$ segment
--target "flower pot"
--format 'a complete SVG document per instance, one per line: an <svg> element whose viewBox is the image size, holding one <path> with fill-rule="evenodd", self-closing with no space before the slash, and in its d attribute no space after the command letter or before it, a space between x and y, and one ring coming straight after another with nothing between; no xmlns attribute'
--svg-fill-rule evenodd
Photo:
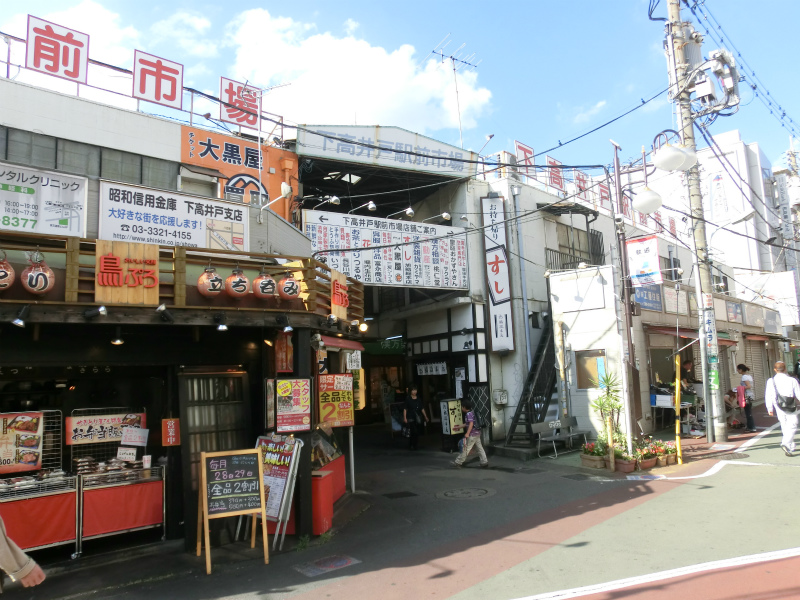
<svg viewBox="0 0 800 600"><path fill-rule="evenodd" d="M668 462L668 458L665 454L663 455L659 455L657 458L657 466L659 467L663 467L667 466Z"/></svg>
<svg viewBox="0 0 800 600"><path fill-rule="evenodd" d="M639 460L640 469L645 470L653 468L655 465L657 460L656 456L651 458L644 458Z"/></svg>
<svg viewBox="0 0 800 600"><path fill-rule="evenodd" d="M582 466L589 468L600 469L605 468L605 462L603 456L593 456L595 455L580 454Z"/></svg>
<svg viewBox="0 0 800 600"><path fill-rule="evenodd" d="M673 465L677 463L677 454L668 454L667 457L667 464L669 465Z"/></svg>
<svg viewBox="0 0 800 600"><path fill-rule="evenodd" d="M615 471L625 473L630 473L634 471L636 466L636 460L615 459Z"/></svg>

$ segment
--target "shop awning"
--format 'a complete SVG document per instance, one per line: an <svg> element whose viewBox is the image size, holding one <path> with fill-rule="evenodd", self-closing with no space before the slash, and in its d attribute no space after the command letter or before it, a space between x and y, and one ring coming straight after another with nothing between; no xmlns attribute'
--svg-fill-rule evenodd
<svg viewBox="0 0 800 600"><path fill-rule="evenodd" d="M756 341L769 341L774 338L765 335L755 334L743 334L746 339Z"/></svg>
<svg viewBox="0 0 800 600"><path fill-rule="evenodd" d="M223 179L227 179L227 176L218 170L210 168L189 164L185 163L181 163L181 166L187 170L197 174L200 174L205 176L219 178Z"/></svg>
<svg viewBox="0 0 800 600"><path fill-rule="evenodd" d="M698 339L699 335L698 331L696 330L685 328L680 328L679 333L675 328L657 327L648 327L647 332L651 333L676 336L689 339ZM723 338L718 336L718 344L725 346L734 346L738 343L732 340Z"/></svg>
<svg viewBox="0 0 800 600"><path fill-rule="evenodd" d="M327 347L364 351L364 346L359 342L336 337L322 335L321 338Z"/></svg>

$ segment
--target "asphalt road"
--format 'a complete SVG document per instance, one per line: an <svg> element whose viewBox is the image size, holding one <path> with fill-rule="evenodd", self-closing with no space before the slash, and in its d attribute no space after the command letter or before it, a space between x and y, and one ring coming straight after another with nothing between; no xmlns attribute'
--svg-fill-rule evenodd
<svg viewBox="0 0 800 600"><path fill-rule="evenodd" d="M476 461L459 471L448 466L452 456L432 449L406 452L401 440L365 439L357 450L357 497L370 503L368 509L341 527L329 541L318 539L302 550L273 554L267 567L249 544L214 550L214 574L205 576L202 560L182 552L145 554L114 564L55 575L37 589L9 588L7 598L224 599L361 599L456 598L460 599L575 598L609 599L632 598L774 599L800 597L796 578L800 532L793 506L800 491L800 458L787 458L779 449L778 429L730 441L749 444L725 461L711 458L655 471L668 479L629 480L579 468L576 454L524 463L493 457L490 470L478 469Z"/></svg>

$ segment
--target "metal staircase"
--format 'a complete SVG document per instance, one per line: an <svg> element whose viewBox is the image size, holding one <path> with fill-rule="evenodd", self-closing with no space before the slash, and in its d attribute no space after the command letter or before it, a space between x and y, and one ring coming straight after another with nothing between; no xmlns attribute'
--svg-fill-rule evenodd
<svg viewBox="0 0 800 600"><path fill-rule="evenodd" d="M544 421L551 403L557 379L556 359L551 319L544 320L544 326L531 369L528 375L506 438L506 446L523 446L530 447L534 445L535 436L530 426Z"/></svg>

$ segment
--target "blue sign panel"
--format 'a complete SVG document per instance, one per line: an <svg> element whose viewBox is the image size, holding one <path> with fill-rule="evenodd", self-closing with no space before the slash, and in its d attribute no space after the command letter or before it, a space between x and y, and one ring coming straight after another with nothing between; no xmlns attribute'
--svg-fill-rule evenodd
<svg viewBox="0 0 800 600"><path fill-rule="evenodd" d="M663 311L661 288L659 285L647 285L647 286L634 287L635 295L634 300L641 305L641 309L661 312Z"/></svg>

